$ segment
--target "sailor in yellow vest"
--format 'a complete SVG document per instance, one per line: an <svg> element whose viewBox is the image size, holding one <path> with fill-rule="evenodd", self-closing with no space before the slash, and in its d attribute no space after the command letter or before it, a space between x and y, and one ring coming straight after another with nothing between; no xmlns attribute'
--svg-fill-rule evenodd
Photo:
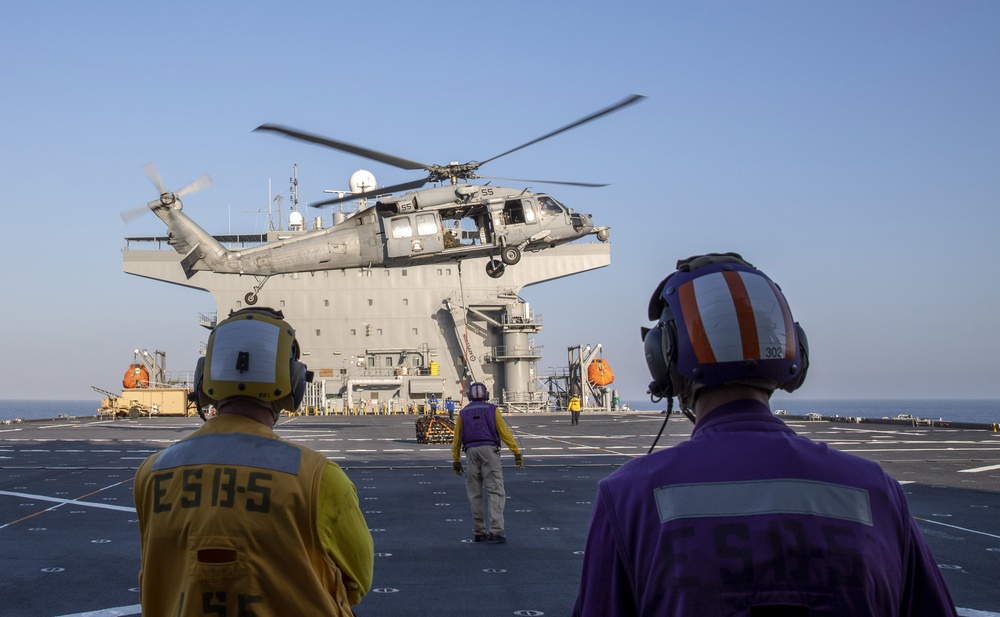
<svg viewBox="0 0 1000 617"><path fill-rule="evenodd" d="M567 409L571 412L571 425L578 425L581 408L581 404L579 396L573 394L568 403Z"/></svg>
<svg viewBox="0 0 1000 617"><path fill-rule="evenodd" d="M144 616L265 615L352 615L352 609L371 588L373 572L373 541L358 503L357 491L342 469L314 450L281 439L271 430L281 412L297 409L311 375L300 361L294 333L279 311L255 307L233 313L211 333L205 358L199 360L194 380L200 407L212 403L219 412L198 431L145 460L136 474L134 492L141 542L140 599Z"/></svg>

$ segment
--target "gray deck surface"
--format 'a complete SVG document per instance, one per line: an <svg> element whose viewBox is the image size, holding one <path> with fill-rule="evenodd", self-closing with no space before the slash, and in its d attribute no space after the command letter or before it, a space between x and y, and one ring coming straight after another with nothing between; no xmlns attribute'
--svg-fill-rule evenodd
<svg viewBox="0 0 1000 617"><path fill-rule="evenodd" d="M359 617L399 615L469 616L568 615L575 599L589 515L597 482L625 461L645 453L662 423L662 414L632 413L609 415L584 414L578 426L570 426L568 414L519 415L508 419L525 451L526 468L518 470L505 449L507 544L473 543L463 480L451 472L450 445L420 445L415 441L414 416L306 417L280 420L280 435L320 451L343 467L356 486L374 538L376 555L374 589L355 609ZM142 459L190 433L202 423L199 418L157 418L132 421L55 420L0 427L0 616L138 615L139 539L132 498L132 475ZM888 427L821 422L788 421L799 433L879 462L905 485L911 507L942 569L962 615L1000 615L1000 435L986 431ZM688 438L692 425L679 419L671 420L657 448L663 448Z"/></svg>

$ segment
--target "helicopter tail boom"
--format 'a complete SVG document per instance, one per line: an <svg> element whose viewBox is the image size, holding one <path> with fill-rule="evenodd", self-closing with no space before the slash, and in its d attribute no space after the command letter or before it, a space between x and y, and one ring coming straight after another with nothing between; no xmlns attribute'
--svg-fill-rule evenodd
<svg viewBox="0 0 1000 617"><path fill-rule="evenodd" d="M230 251L181 211L182 207L181 201L175 197L168 205L164 205L161 199L149 204L151 210L167 225L169 236L169 244L183 257L181 264L188 279L198 270L210 270L221 272L229 270L226 265L230 260Z"/></svg>

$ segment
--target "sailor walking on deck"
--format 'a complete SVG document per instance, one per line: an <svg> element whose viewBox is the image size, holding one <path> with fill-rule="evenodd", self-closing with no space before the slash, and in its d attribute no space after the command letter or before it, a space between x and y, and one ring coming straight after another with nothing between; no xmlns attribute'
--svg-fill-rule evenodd
<svg viewBox="0 0 1000 617"><path fill-rule="evenodd" d="M567 408L571 415L571 425L578 425L581 408L580 396L573 394L568 403Z"/></svg>
<svg viewBox="0 0 1000 617"><path fill-rule="evenodd" d="M473 517L473 539L477 542L487 540L497 543L504 543L507 539L504 530L504 510L506 497L500 455L501 440L513 453L518 467L523 468L523 457L497 406L487 402L488 395L485 383L472 383L468 394L471 402L461 410L455 424L452 451L454 473L462 475L461 452L465 451L467 464L466 487ZM488 495L489 511L489 526L488 531L484 518L483 493L484 487Z"/></svg>

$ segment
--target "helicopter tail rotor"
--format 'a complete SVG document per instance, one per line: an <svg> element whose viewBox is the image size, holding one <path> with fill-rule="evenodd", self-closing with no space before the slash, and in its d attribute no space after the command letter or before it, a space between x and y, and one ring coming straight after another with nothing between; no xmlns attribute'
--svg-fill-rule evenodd
<svg viewBox="0 0 1000 617"><path fill-rule="evenodd" d="M211 185L212 181L208 174L204 174L175 192L171 192L166 189L158 170L154 163L150 162L141 167L159 192L160 198L158 202L151 202L145 206L121 212L121 217L126 224L132 221L157 207L171 205L181 197L201 190Z"/></svg>

